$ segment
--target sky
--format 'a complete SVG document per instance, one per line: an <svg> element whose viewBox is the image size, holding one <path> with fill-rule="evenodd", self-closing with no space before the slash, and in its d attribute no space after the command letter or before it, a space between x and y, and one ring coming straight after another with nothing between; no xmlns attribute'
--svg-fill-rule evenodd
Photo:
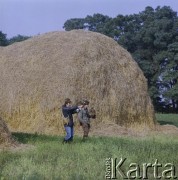
<svg viewBox="0 0 178 180"><path fill-rule="evenodd" d="M22 35L32 36L52 31L59 31L64 30L63 27L65 21L71 18L83 18L88 15L92 15L95 13L99 13L113 17L117 16L118 14L122 14L122 15L138 13L144 10L148 6L155 8L158 6L170 6L174 11L178 12L178 0L0 0L0 31L6 34L8 38L14 37L19 34Z"/></svg>

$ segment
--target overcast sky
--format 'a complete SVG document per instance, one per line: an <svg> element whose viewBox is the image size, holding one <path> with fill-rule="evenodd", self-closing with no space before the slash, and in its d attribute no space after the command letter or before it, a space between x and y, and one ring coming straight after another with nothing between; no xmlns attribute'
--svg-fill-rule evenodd
<svg viewBox="0 0 178 180"><path fill-rule="evenodd" d="M0 31L6 34L8 38L18 35L18 34L31 36L44 33L50 31L63 30L64 23L67 19L74 18L86 17L86 15L92 15L95 13L99 13L113 17L117 16L119 14L124 14L122 15L138 13L144 10L146 6L150 6L154 8L160 5L161 7L165 5L171 7L174 11L178 12L178 0L0 0Z"/></svg>

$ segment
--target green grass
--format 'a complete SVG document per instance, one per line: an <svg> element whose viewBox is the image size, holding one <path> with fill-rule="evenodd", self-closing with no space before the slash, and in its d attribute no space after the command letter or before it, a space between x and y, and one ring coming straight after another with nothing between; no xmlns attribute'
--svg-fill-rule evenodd
<svg viewBox="0 0 178 180"><path fill-rule="evenodd" d="M130 163L137 163L142 168L142 163L154 163L157 158L159 163L163 164L163 167L159 169L159 175L165 169L164 166L167 163L173 163L177 169L178 167L178 158L177 154L178 144L178 137L172 136L167 137L162 135L158 136L153 136L141 138L117 137L119 138L109 137L90 137L87 142L82 142L80 137L75 137L74 142L70 144L61 144L63 137L32 134L14 133L13 135L21 142L25 144L31 144L35 146L35 148L19 152L12 152L4 151L0 153L0 179L18 179L39 180L43 179L70 180L101 180L105 179L106 165L106 158L123 158L127 158L122 167L125 172L129 170ZM148 171L149 179L153 179L153 170L152 168ZM122 178L117 174L118 179ZM168 116L165 119L167 122Z"/></svg>
<svg viewBox="0 0 178 180"><path fill-rule="evenodd" d="M178 128L178 114L156 114L156 118L158 122L162 125L168 124L177 126Z"/></svg>

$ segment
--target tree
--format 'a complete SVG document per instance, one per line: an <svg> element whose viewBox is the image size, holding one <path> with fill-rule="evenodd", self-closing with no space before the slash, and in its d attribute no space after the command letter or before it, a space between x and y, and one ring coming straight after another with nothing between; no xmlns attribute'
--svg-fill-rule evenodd
<svg viewBox="0 0 178 180"><path fill-rule="evenodd" d="M1 30L0 33L0 46L4 46L8 45L8 41L6 37L6 33L5 35Z"/></svg>
<svg viewBox="0 0 178 180"><path fill-rule="evenodd" d="M77 29L84 29L85 28L84 25L85 22L83 18L72 18L74 19L67 20L64 24L63 29L64 27L66 31Z"/></svg>
<svg viewBox="0 0 178 180"><path fill-rule="evenodd" d="M27 36L18 35L16 36L15 36L9 39L8 41L8 45L10 45L16 42L20 42L28 39L31 37Z"/></svg>
<svg viewBox="0 0 178 180"><path fill-rule="evenodd" d="M157 7L154 11L154 9L150 7L146 7L145 11L141 12L139 16L135 15L126 17L125 22L126 21L123 28L124 21L122 20L122 28L118 28L124 30L123 34L118 39L118 43L122 44L130 52L131 52L134 58L138 63L145 75L148 80L148 83L150 95L154 103L156 110L159 104L159 103L163 104L162 100L164 99L164 96L170 97L170 93L176 92L173 87L177 82L175 74L176 74L177 70L176 71L177 64L175 61L178 53L174 51L174 54L171 55L169 45L176 41L177 37L177 13L172 10L168 7L164 6L163 8ZM162 85L166 83L160 83L160 78L162 76L164 69L163 71L162 65L168 60L171 67L166 67L170 69L168 72L169 76L171 76L168 83L171 88L166 88ZM178 105L173 98L171 104L174 107L178 106ZM161 92L160 89L164 89L164 92ZM174 93L174 98L178 94ZM161 81L163 81L163 78L161 78ZM170 104L170 98L169 101Z"/></svg>
<svg viewBox="0 0 178 180"><path fill-rule="evenodd" d="M106 23L109 23L111 19L110 17L102 15L103 14L95 14L92 16L86 16L86 18L74 18L66 21L64 24L63 28L67 31L75 29L83 29L92 31L96 32L100 32L100 33L108 35L107 32L109 32L112 30L107 28L111 27Z"/></svg>
<svg viewBox="0 0 178 180"><path fill-rule="evenodd" d="M165 90L163 93L165 98L169 101L169 105L170 104L172 108L171 108L173 112L178 112L178 42L177 42L170 44L168 47L169 56L168 57L164 63L164 65L162 68L163 70L161 76L162 74L162 83Z"/></svg>

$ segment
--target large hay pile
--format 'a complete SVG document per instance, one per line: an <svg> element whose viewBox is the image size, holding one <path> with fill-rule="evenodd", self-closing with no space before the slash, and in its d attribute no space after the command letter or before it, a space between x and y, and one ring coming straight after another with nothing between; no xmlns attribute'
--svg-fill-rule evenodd
<svg viewBox="0 0 178 180"><path fill-rule="evenodd" d="M16 146L19 144L13 139L11 134L6 124L0 116L0 149L5 147Z"/></svg>
<svg viewBox="0 0 178 180"><path fill-rule="evenodd" d="M81 30L66 32L53 32L37 36L22 42L16 43L7 47L0 48L0 107L1 115L6 119L8 124L12 131L37 132L51 134L57 134L62 132L60 108L65 98L69 96L74 102L79 99L87 97L97 112L97 122L103 122L110 121L125 127L146 127L150 128L154 127L154 113L152 104L147 92L147 82L141 70L128 52L120 46L112 39L100 34Z"/></svg>

